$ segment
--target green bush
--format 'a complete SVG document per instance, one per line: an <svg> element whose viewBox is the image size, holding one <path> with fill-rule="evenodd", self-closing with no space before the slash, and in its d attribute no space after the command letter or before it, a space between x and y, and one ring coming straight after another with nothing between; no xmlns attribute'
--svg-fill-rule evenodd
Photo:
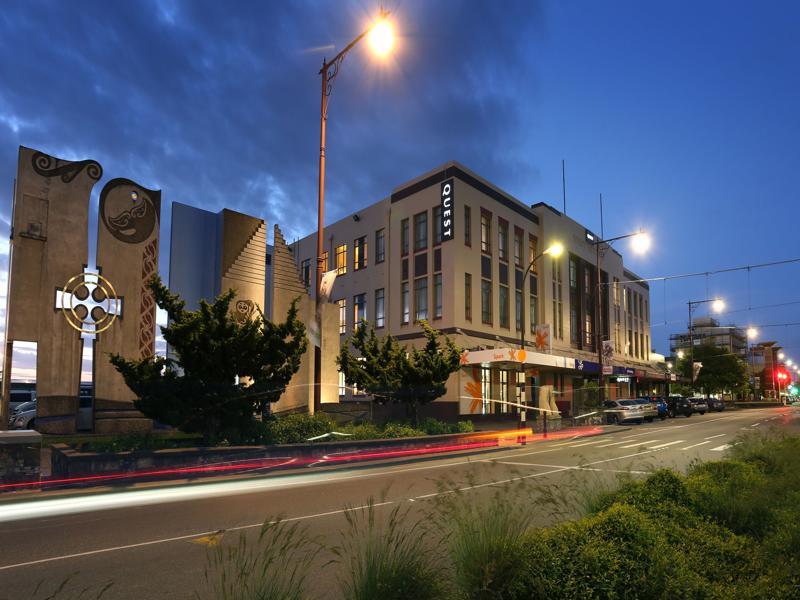
<svg viewBox="0 0 800 600"><path fill-rule="evenodd" d="M348 433L352 435L347 439L360 440L378 439L382 437L382 432L377 426L371 423L364 423L354 424L350 423L345 425L337 427L336 430L342 433Z"/></svg>
<svg viewBox="0 0 800 600"><path fill-rule="evenodd" d="M409 519L409 510L398 505L391 512L386 521L376 517L374 503L371 498L366 507L346 511L348 527L343 536L343 546L332 549L344 568L340 581L340 597L350 600L438 600L445 595L444 580L440 577L439 558L434 546L426 542L426 531L421 521Z"/></svg>
<svg viewBox="0 0 800 600"><path fill-rule="evenodd" d="M463 421L458 421L457 426L457 433L470 433L475 431L473 422L469 420Z"/></svg>
<svg viewBox="0 0 800 600"><path fill-rule="evenodd" d="M145 451L178 448L189 448L202 445L202 436L193 434L185 434L178 432L171 432L167 434L147 433L125 435L118 437L110 437L85 440L74 445L81 452L110 453L133 451Z"/></svg>
<svg viewBox="0 0 800 600"><path fill-rule="evenodd" d="M266 443L277 444L301 443L310 438L328 433L334 429L335 423L330 417L322 413L311 415L303 413L297 413L273 418L266 422Z"/></svg>
<svg viewBox="0 0 800 600"><path fill-rule="evenodd" d="M426 435L425 432L404 424L389 423L383 429L381 437L389 439L393 438L414 437L421 437Z"/></svg>

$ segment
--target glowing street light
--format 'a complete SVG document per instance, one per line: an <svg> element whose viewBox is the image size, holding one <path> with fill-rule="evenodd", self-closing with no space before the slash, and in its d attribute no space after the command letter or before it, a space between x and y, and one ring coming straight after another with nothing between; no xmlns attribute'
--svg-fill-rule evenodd
<svg viewBox="0 0 800 600"><path fill-rule="evenodd" d="M558 257L563 253L564 249L563 245L559 242L554 242L542 253L548 255L549 255L556 259Z"/></svg>
<svg viewBox="0 0 800 600"><path fill-rule="evenodd" d="M747 329L747 336L750 340L755 339L758 335L758 331L755 327L751 327Z"/></svg>
<svg viewBox="0 0 800 600"><path fill-rule="evenodd" d="M725 303L722 299L716 298L712 303L712 309L713 311L718 313L722 312L725 308Z"/></svg>
<svg viewBox="0 0 800 600"><path fill-rule="evenodd" d="M631 237L631 249L637 254L643 254L647 252L651 245L651 239L648 233L642 230Z"/></svg>
<svg viewBox="0 0 800 600"><path fill-rule="evenodd" d="M786 362L786 365L790 367L793 365L793 361L790 359L789 358Z"/></svg>
<svg viewBox="0 0 800 600"><path fill-rule="evenodd" d="M785 358L785 354L783 352L779 352L778 355L778 359L780 360L784 360Z"/></svg>
<svg viewBox="0 0 800 600"><path fill-rule="evenodd" d="M323 254L324 246L324 207L327 117L328 109L328 100L332 90L333 83L340 70L342 62L346 54L363 39L367 38L372 51L380 57L385 57L394 47L394 34L388 18L390 13L381 9L379 17L371 26L354 39L329 61L324 59L322 67L319 72L321 79L320 146L319 150L318 197L318 224L316 249L317 259L317 271L315 291L315 301L319 309L322 276L325 269ZM314 346L314 412L319 411L321 400L321 381L322 359L320 346ZM322 330L321 325L317 323L320 332ZM316 314L321 314L317 309Z"/></svg>

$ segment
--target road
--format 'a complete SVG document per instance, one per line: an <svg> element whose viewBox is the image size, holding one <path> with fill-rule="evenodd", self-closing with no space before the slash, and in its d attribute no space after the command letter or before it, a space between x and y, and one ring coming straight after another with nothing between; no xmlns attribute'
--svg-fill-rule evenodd
<svg viewBox="0 0 800 600"><path fill-rule="evenodd" d="M104 597L125 599L190 598L201 589L209 542L220 529L233 538L233 531L256 532L264 520L280 515L289 520L303 522L313 533L328 541L339 539L345 524L344 507L363 504L370 496L380 501L379 511L401 504L417 512L446 489L458 488L478 498L488 498L497 484L518 478L545 488L574 488L627 472L642 474L661 466L684 470L692 461L720 459L740 434L774 427L800 434L800 409L774 408L715 413L627 427L609 427L604 435L574 439L543 440L494 450L400 463L279 474L267 477L241 478L182 485L145 487L123 491L53 495L29 501L0 499L0 598L44 598L54 587L71 576L68 588L100 590L105 583L114 582ZM315 582L325 596L330 594L328 582ZM545 524L552 515L537 515L537 524Z"/></svg>

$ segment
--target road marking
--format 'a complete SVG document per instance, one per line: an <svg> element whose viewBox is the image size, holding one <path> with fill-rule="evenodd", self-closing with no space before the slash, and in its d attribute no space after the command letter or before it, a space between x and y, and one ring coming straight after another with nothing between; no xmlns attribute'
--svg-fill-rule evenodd
<svg viewBox="0 0 800 600"><path fill-rule="evenodd" d="M574 448L591 445L596 444L604 440L596 440L594 441L586 442L582 442L577 444L573 444L568 447L570 447Z"/></svg>
<svg viewBox="0 0 800 600"><path fill-rule="evenodd" d="M211 535L206 536L202 536L194 539L190 539L189 542L207 546L210 547L214 547L218 545L222 539L225 533L225 530L220 530L216 533Z"/></svg>
<svg viewBox="0 0 800 600"><path fill-rule="evenodd" d="M716 435L703 438L706 440L709 440L720 437L726 436L728 434L720 434Z"/></svg>
<svg viewBox="0 0 800 600"><path fill-rule="evenodd" d="M626 443L629 440L623 440L625 441L616 442L597 446L597 448L602 448L614 446Z"/></svg>
<svg viewBox="0 0 800 600"><path fill-rule="evenodd" d="M681 450L687 450L699 446L711 443L711 440L707 440L705 441L691 445L687 447L681 448Z"/></svg>
<svg viewBox="0 0 800 600"><path fill-rule="evenodd" d="M732 447L730 444L725 444L720 446L710 449L710 451L721 452L726 450Z"/></svg>
<svg viewBox="0 0 800 600"><path fill-rule="evenodd" d="M621 448L625 449L643 446L645 446L652 443L660 441L661 440L655 439L652 440L642 441L632 444L624 446L621 446Z"/></svg>
<svg viewBox="0 0 800 600"><path fill-rule="evenodd" d="M555 469L574 470L582 470L600 472L626 473L643 474L648 474L648 471L612 469L603 469L580 466L574 466L554 465L533 463L509 462L505 462L502 464L508 464L521 465L533 467L539 467Z"/></svg>
<svg viewBox="0 0 800 600"><path fill-rule="evenodd" d="M761 423L759 422L757 423L756 423L750 426L753 427L758 427Z"/></svg>
<svg viewBox="0 0 800 600"><path fill-rule="evenodd" d="M661 444L654 446L649 447L652 449L657 449L667 447L676 444L681 443L686 441L684 440L679 440L671 442L662 444Z"/></svg>

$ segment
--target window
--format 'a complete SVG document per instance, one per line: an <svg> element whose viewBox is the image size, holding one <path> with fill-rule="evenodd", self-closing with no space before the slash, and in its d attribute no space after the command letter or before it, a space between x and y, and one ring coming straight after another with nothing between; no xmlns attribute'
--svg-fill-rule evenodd
<svg viewBox="0 0 800 600"><path fill-rule="evenodd" d="M515 314L516 330L521 332L522 328L522 291L516 289L515 294Z"/></svg>
<svg viewBox="0 0 800 600"><path fill-rule="evenodd" d="M482 279L481 284L481 309L482 323L492 325L492 283L490 280Z"/></svg>
<svg viewBox="0 0 800 600"><path fill-rule="evenodd" d="M438 273L434 275L434 318L438 319L442 318L442 273Z"/></svg>
<svg viewBox="0 0 800 600"><path fill-rule="evenodd" d="M311 258L302 261L301 266L301 277L304 284L306 288L310 288L311 266Z"/></svg>
<svg viewBox="0 0 800 600"><path fill-rule="evenodd" d="M464 208L464 242L466 246L471 246L471 211L470 207L465 205Z"/></svg>
<svg viewBox="0 0 800 600"><path fill-rule="evenodd" d="M375 260L376 264L384 262L385 258L385 229L382 228L376 231L375 238Z"/></svg>
<svg viewBox="0 0 800 600"><path fill-rule="evenodd" d="M354 240L354 271L364 269L367 265L367 243L366 236L363 236Z"/></svg>
<svg viewBox="0 0 800 600"><path fill-rule="evenodd" d="M346 243L336 247L335 255L336 261L336 267L337 275L342 275L346 274L347 270L347 247Z"/></svg>
<svg viewBox="0 0 800 600"><path fill-rule="evenodd" d="M465 320L470 321L472 320L471 302L472 288L472 279L470 273L465 273L464 303L465 313Z"/></svg>
<svg viewBox="0 0 800 600"><path fill-rule="evenodd" d="M435 206L433 209L434 240L434 245L439 245L442 241L442 210L441 206Z"/></svg>
<svg viewBox="0 0 800 600"><path fill-rule="evenodd" d="M427 210L426 212L420 213L414 216L414 250L417 251L427 248L428 234Z"/></svg>
<svg viewBox="0 0 800 600"><path fill-rule="evenodd" d="M571 302L570 309L570 342L576 346L579 342L580 337L579 334L579 330L578 313L577 306Z"/></svg>
<svg viewBox="0 0 800 600"><path fill-rule="evenodd" d="M537 296L531 293L529 300L529 317L530 323L529 328L531 333L535 333L535 330L538 323L538 300Z"/></svg>
<svg viewBox="0 0 800 600"><path fill-rule="evenodd" d="M359 326L364 320L365 322L367 317L366 308L366 294L362 293L354 296L354 328Z"/></svg>
<svg viewBox="0 0 800 600"><path fill-rule="evenodd" d="M575 289L577 288L577 262L574 257L570 256L569 261L569 282L570 288Z"/></svg>
<svg viewBox="0 0 800 600"><path fill-rule="evenodd" d="M645 322L649 322L649 318L650 314L649 309L649 300L645 300L644 303L644 314Z"/></svg>
<svg viewBox="0 0 800 600"><path fill-rule="evenodd" d="M329 255L328 251L324 251L322 255L322 258L323 272L329 270Z"/></svg>
<svg viewBox="0 0 800 600"><path fill-rule="evenodd" d="M384 289L380 288L375 290L375 324L376 328L381 328L385 326L385 304Z"/></svg>
<svg viewBox="0 0 800 600"><path fill-rule="evenodd" d="M587 310L584 316L584 342L585 346L593 346L593 316L591 310Z"/></svg>
<svg viewBox="0 0 800 600"><path fill-rule="evenodd" d="M401 220L401 255L407 255L409 251L409 222L408 218Z"/></svg>
<svg viewBox="0 0 800 600"><path fill-rule="evenodd" d="M563 280L560 265L560 261L556 258L552 258L552 287L553 291L552 295L553 311L553 322L552 327L553 331L553 335L556 339L563 340L563 293L562 286Z"/></svg>
<svg viewBox="0 0 800 600"><path fill-rule="evenodd" d="M410 319L409 284L407 281L404 281L401 286L401 296L402 318L401 324L408 324Z"/></svg>
<svg viewBox="0 0 800 600"><path fill-rule="evenodd" d="M508 404L507 392L508 386L508 371L504 370L499 370L499 397L498 412L503 413L508 413L510 408Z"/></svg>
<svg viewBox="0 0 800 600"><path fill-rule="evenodd" d="M508 222L502 219L498 219L498 253L500 260L508 261Z"/></svg>
<svg viewBox="0 0 800 600"><path fill-rule="evenodd" d="M341 397L345 396L346 392L346 386L345 375L342 371L338 371L338 395Z"/></svg>
<svg viewBox="0 0 800 600"><path fill-rule="evenodd" d="M415 321L426 320L428 317L428 277L423 277L414 280L415 305Z"/></svg>
<svg viewBox="0 0 800 600"><path fill-rule="evenodd" d="M509 287L501 284L499 287L499 315L500 327L509 328Z"/></svg>
<svg viewBox="0 0 800 600"><path fill-rule="evenodd" d="M341 299L337 301L337 305L339 310L339 330L340 334L345 334L347 330L346 319L346 299Z"/></svg>
<svg viewBox="0 0 800 600"><path fill-rule="evenodd" d="M491 254L491 214L486 211L482 210L481 215L481 251L488 254Z"/></svg>
<svg viewBox="0 0 800 600"><path fill-rule="evenodd" d="M529 253L528 264L534 264L531 268L531 273L538 273L538 266L534 261L537 257L537 238L529 234Z"/></svg>
<svg viewBox="0 0 800 600"><path fill-rule="evenodd" d="M518 266L522 266L522 255L523 237L523 233L521 229L515 227L513 251L514 251L514 263Z"/></svg>

